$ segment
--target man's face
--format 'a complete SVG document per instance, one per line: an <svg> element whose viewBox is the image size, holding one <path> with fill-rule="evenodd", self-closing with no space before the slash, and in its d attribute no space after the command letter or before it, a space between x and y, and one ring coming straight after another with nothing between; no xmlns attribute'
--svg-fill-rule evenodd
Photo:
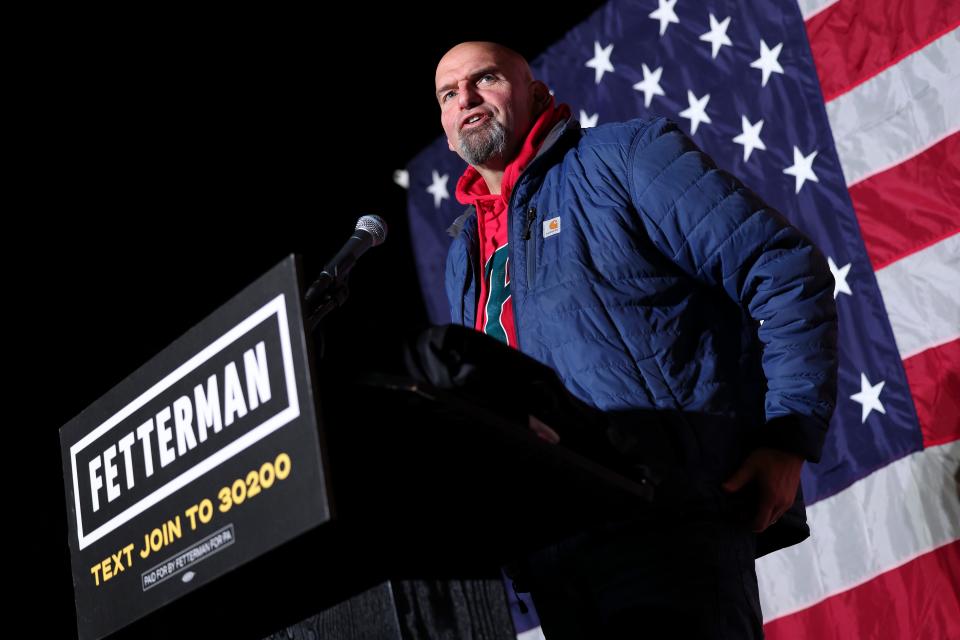
<svg viewBox="0 0 960 640"><path fill-rule="evenodd" d="M532 81L523 63L491 47L473 44L458 45L446 54L437 67L435 82L436 95L441 111L441 122L448 141L448 146L470 164L502 168L513 158L532 123L533 106Z"/></svg>

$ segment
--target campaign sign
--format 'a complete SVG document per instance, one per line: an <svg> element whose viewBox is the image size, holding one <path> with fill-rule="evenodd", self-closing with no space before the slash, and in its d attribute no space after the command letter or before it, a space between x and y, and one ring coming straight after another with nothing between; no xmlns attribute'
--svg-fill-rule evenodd
<svg viewBox="0 0 960 640"><path fill-rule="evenodd" d="M331 518L302 313L296 259L292 255L197 325L60 429L78 629L81 638L101 638Z"/></svg>

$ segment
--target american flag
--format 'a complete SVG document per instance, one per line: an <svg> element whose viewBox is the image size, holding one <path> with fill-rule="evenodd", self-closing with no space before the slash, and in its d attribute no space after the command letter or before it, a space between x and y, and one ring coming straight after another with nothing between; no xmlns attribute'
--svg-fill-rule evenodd
<svg viewBox="0 0 960 640"><path fill-rule="evenodd" d="M805 464L802 480L813 537L757 561L766 635L770 638L960 638L960 406L960 3L956 0L821 0L732 2L717 0L612 0L533 61L534 74L550 86L558 101L569 103L584 127L642 116L666 116L679 123L700 147L803 230L829 257L840 321L841 355L838 401L820 464ZM420 279L432 321L450 321L442 284L447 225L463 211L452 191L465 166L440 137L407 166L408 210ZM520 638L542 637L534 620L517 617Z"/></svg>

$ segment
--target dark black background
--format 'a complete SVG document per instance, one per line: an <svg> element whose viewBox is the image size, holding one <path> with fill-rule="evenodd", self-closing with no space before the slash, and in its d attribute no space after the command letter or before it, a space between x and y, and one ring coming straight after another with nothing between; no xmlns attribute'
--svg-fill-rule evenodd
<svg viewBox="0 0 960 640"><path fill-rule="evenodd" d="M561 8L547 3L404 3L378 8L356 2L305 11L265 8L99 10L37 16L23 31L24 45L10 62L24 81L24 88L7 95L26 112L15 128L23 140L11 178L25 198L8 212L7 244L15 251L7 301L26 300L28 335L24 387L37 394L26 435L40 489L27 500L43 509L42 529L49 538L32 557L41 613L51 611L32 623L41 630L56 621L55 637L71 637L75 628L58 432L59 427L289 253L300 253L311 275L343 245L360 214L376 213L391 227L386 244L367 253L351 275L351 299L327 322L327 368L397 370L400 340L427 324L413 265L405 208L406 192L393 183L393 172L441 133L432 84L436 62L450 46L465 39L496 39L533 58L601 5L593 0Z"/></svg>

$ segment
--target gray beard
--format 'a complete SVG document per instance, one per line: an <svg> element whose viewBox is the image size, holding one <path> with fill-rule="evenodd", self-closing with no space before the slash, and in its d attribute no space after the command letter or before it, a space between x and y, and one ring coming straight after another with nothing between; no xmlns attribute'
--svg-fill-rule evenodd
<svg viewBox="0 0 960 640"><path fill-rule="evenodd" d="M506 143L506 131L500 122L488 116L487 123L478 128L461 132L459 138L459 149L461 157L471 165L484 165L491 157L504 154Z"/></svg>

